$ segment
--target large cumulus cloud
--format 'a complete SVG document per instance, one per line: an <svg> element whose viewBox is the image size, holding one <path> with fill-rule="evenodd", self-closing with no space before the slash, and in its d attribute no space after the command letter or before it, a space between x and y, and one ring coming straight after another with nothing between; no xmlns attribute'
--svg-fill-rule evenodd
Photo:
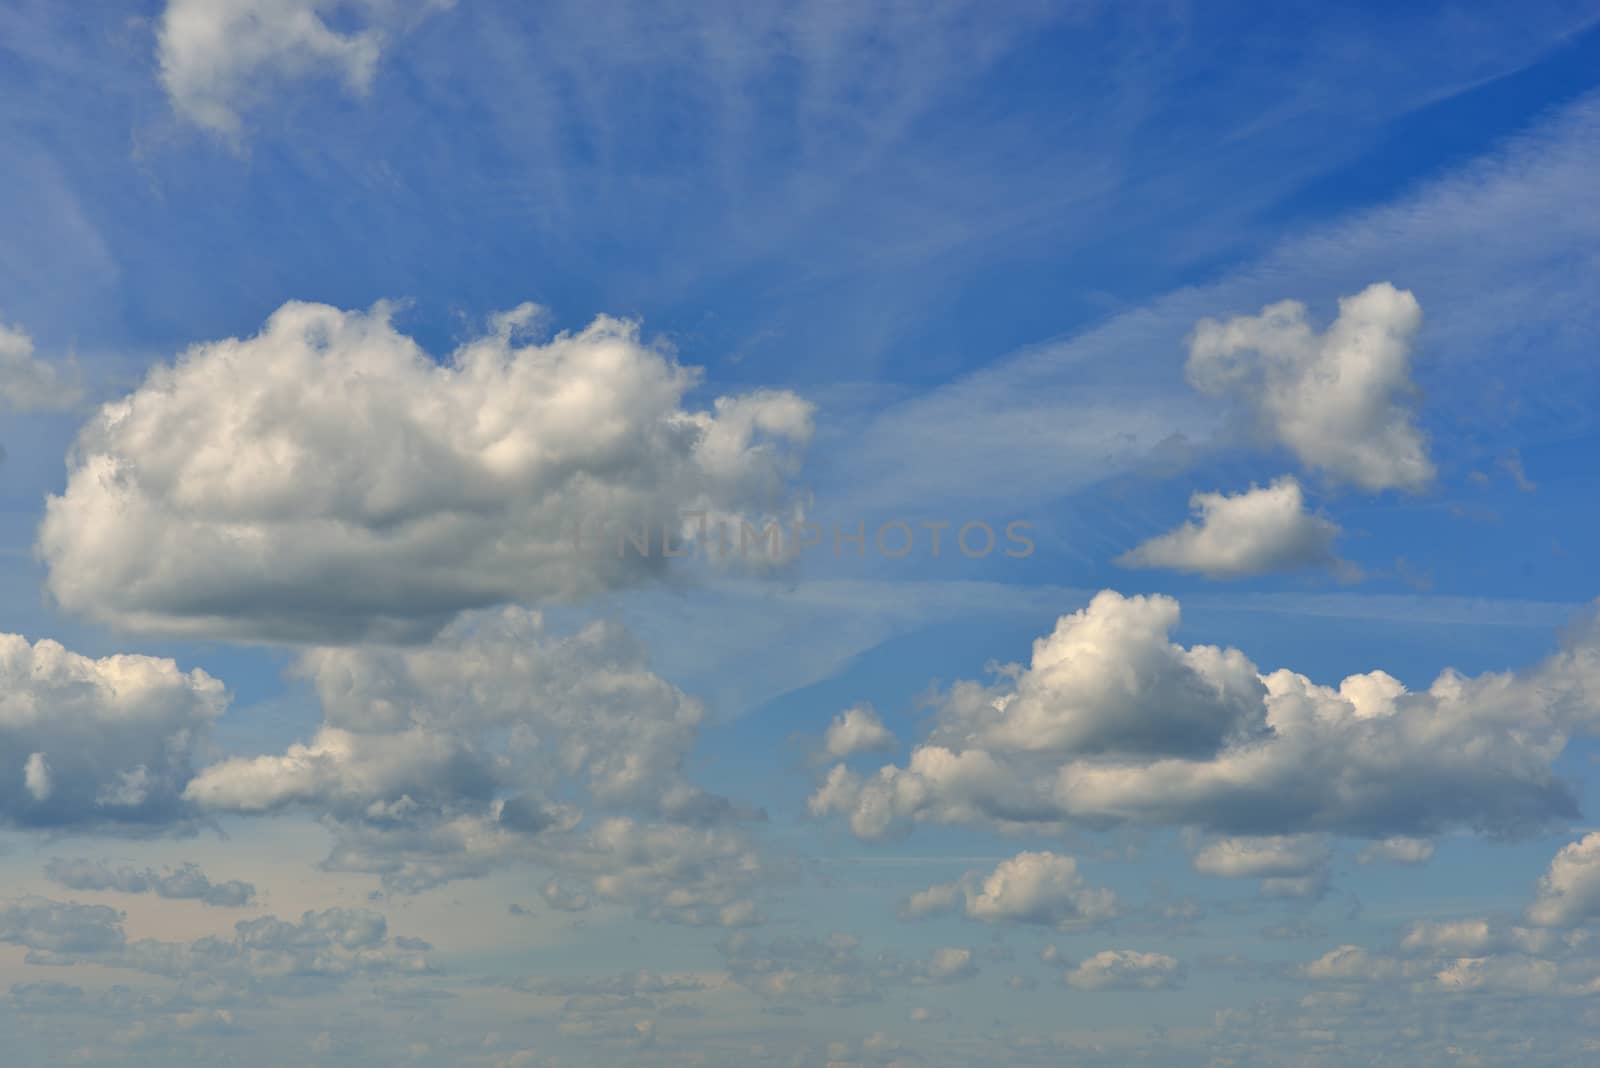
<svg viewBox="0 0 1600 1068"><path fill-rule="evenodd" d="M1117 825L1190 826L1228 835L1254 836L1326 831L1364 837L1428 836L1450 827L1513 835L1577 816L1576 798L1551 768L1571 732L1595 727L1600 657L1592 628L1576 634L1566 649L1527 671L1466 677L1447 669L1427 690L1412 692L1382 670L1349 677L1333 688L1286 669L1263 673L1238 650L1178 646L1166 633L1178 620L1178 604L1167 597L1125 597L1107 590L1037 643L1031 665L1002 668L995 683L959 682L943 700L937 723L904 766L889 764L870 776L836 765L810 799L813 814L843 814L860 838L885 838L926 822L1015 830Z"/></svg>
<svg viewBox="0 0 1600 1068"><path fill-rule="evenodd" d="M666 556L574 545L580 523L635 530L701 511L715 515L777 508L812 422L810 405L789 393L760 392L718 399L710 409L686 408L683 399L700 375L640 340L636 324L602 317L578 333L525 344L538 312L530 305L497 318L488 335L465 344L441 365L395 328L384 305L364 313L293 302L277 310L257 336L197 345L170 366L157 366L135 392L102 408L79 435L63 495L50 498L38 538L50 593L67 609L130 629L231 638L320 641L426 637L462 609L577 595L631 583L663 569Z"/></svg>

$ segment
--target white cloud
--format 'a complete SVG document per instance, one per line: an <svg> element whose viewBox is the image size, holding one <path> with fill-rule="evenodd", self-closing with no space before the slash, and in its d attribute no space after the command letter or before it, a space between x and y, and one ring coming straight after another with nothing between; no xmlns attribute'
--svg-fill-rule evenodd
<svg viewBox="0 0 1600 1068"><path fill-rule="evenodd" d="M213 722L229 702L223 684L202 671L181 672L172 660L132 655L92 659L68 651L57 642L43 640L31 645L21 636L0 634L0 821L23 826L65 828L93 826L135 828L186 820L189 814L181 798Z"/></svg>
<svg viewBox="0 0 1600 1068"><path fill-rule="evenodd" d="M1539 880L1535 899L1528 909L1528 918L1533 923L1554 927L1573 926L1600 917L1600 831L1565 846L1553 859L1548 870Z"/></svg>
<svg viewBox="0 0 1600 1068"><path fill-rule="evenodd" d="M1381 671L1347 677L1338 687L1321 686L1290 670L1261 673L1239 650L1176 646L1166 637L1179 612L1170 598L1126 598L1106 591L1035 644L1033 665L1003 667L994 685L958 682L941 703L936 724L903 766L888 765L865 777L837 764L809 800L813 815L843 814L858 837L881 840L923 822L1042 832L1075 825L1190 826L1226 835L1263 836L1329 831L1363 837L1429 836L1450 827L1516 834L1577 815L1572 789L1551 769L1572 730L1593 730L1600 683L1600 643L1593 628L1577 632L1566 650L1526 671L1466 677L1447 669L1427 690L1412 692Z"/></svg>
<svg viewBox="0 0 1600 1068"><path fill-rule="evenodd" d="M1173 989L1181 985L1185 974L1184 966L1175 958L1162 954L1123 950L1108 950L1097 953L1065 972L1063 978L1066 984L1076 989L1091 991L1123 990L1148 991Z"/></svg>
<svg viewBox="0 0 1600 1068"><path fill-rule="evenodd" d="M858 753L892 748L895 743L894 735L882 723L870 706L863 704L848 709L836 716L828 728L824 740L824 752L829 758L840 759Z"/></svg>
<svg viewBox="0 0 1600 1068"><path fill-rule="evenodd" d="M23 330L0 323L0 411L7 408L19 412L66 409L76 404L83 394L80 386L54 365L35 357L33 339Z"/></svg>
<svg viewBox="0 0 1600 1068"><path fill-rule="evenodd" d="M1421 307L1412 294L1382 281L1340 301L1338 319L1321 335L1308 324L1305 304L1287 300L1265 307L1258 316L1240 316L1224 322L1204 318L1191 335L1186 372L1192 384L1205 394L1236 397L1252 412L1263 432L1287 446L1308 466L1370 491L1392 488L1419 490L1431 482L1436 472L1406 401L1415 389L1410 377L1411 348L1422 320Z"/></svg>
<svg viewBox="0 0 1600 1068"><path fill-rule="evenodd" d="M1025 851L1000 863L991 873L972 872L960 882L934 886L911 896L903 905L900 914L911 919L953 909L964 903L966 917L988 923L1038 924L1066 929L1111 919L1119 913L1116 895L1108 889L1090 886L1079 872L1074 858L1045 851Z"/></svg>
<svg viewBox="0 0 1600 1068"><path fill-rule="evenodd" d="M394 329L385 306L365 313L292 302L277 310L257 337L197 345L172 365L154 368L139 390L104 407L78 436L64 494L50 498L38 538L51 592L66 609L130 629L231 638L307 641L426 637L463 609L576 595L637 583L662 573L669 562L660 551L626 552L592 532L609 520L621 531L678 522L687 512L731 513L782 508L797 456L811 429L811 407L792 394L766 391L722 398L708 411L682 407L699 374L640 341L636 325L607 318L543 344L519 342L537 315L532 305L498 317L490 334L461 346L443 366ZM575 545L580 521L591 533Z"/></svg>
<svg viewBox="0 0 1600 1068"><path fill-rule="evenodd" d="M274 85L293 79L329 74L342 80L351 92L364 94L371 84L387 35L401 30L433 10L451 6L451 0L169 0L158 27L157 48L161 80L177 112L198 124L220 134L236 134L240 126L239 111L263 97ZM366 21L361 29L340 33L325 18L337 8L360 10Z"/></svg>
<svg viewBox="0 0 1600 1068"><path fill-rule="evenodd" d="M1332 548L1341 528L1327 519L1307 512L1301 486L1295 478L1284 476L1263 489L1254 485L1247 491L1232 496L1207 492L1194 493L1189 504L1199 519L1146 541L1115 561L1125 567L1164 568L1199 574L1212 579L1227 579L1309 567L1337 567L1341 563Z"/></svg>

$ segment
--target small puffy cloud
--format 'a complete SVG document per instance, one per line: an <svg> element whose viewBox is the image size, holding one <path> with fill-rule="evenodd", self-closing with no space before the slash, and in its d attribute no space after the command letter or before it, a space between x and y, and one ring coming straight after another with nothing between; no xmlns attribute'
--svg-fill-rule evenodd
<svg viewBox="0 0 1600 1068"><path fill-rule="evenodd" d="M1415 296L1388 283L1377 283L1339 302L1339 316L1325 332L1317 333L1307 321L1307 307L1293 300L1267 306L1258 316L1240 316L1225 322L1203 319L1192 333L1186 370L1190 383L1205 394L1235 398L1250 411L1262 433L1288 447L1305 465L1371 492L1391 488L1418 491L1434 480L1435 468L1407 401L1416 390L1410 376L1411 350L1423 316Z"/></svg>
<svg viewBox="0 0 1600 1068"><path fill-rule="evenodd" d="M1107 590L1035 644L1033 663L997 668L995 683L960 682L939 704L935 725L902 765L888 764L869 775L835 764L808 800L813 815L844 815L857 837L873 841L905 834L920 822L1051 834L1072 826L1173 826L1248 838L1330 832L1372 839L1423 838L1456 828L1507 834L1532 832L1578 815L1572 788L1552 768L1573 731L1594 729L1600 691L1600 635L1593 626L1578 630L1563 651L1525 670L1468 677L1447 669L1426 689L1413 692L1382 670L1348 677L1336 686L1323 686L1291 670L1259 671L1239 650L1178 646L1167 638L1179 615L1176 602L1164 597L1125 598ZM1280 883L1271 892L1312 893L1317 885Z"/></svg>
<svg viewBox="0 0 1600 1068"><path fill-rule="evenodd" d="M81 400L82 390L70 374L64 374L54 365L36 357L32 338L23 330L0 323L0 410L8 409L19 412L67 409Z"/></svg>
<svg viewBox="0 0 1600 1068"><path fill-rule="evenodd" d="M1121 950L1108 950L1097 953L1065 972L1063 979L1068 986L1085 991L1150 991L1174 989L1181 985L1185 974L1185 968L1177 959L1163 954Z"/></svg>
<svg viewBox="0 0 1600 1068"><path fill-rule="evenodd" d="M1200 849L1192 859L1193 868L1200 873L1230 878L1262 878L1303 876L1324 867L1330 858L1327 846L1314 836L1270 836L1258 838L1228 838L1209 843Z"/></svg>
<svg viewBox="0 0 1600 1068"><path fill-rule="evenodd" d="M934 952L921 969L920 980L932 983L952 983L964 981L978 975L978 965L971 949L957 947L942 947Z"/></svg>
<svg viewBox="0 0 1600 1068"><path fill-rule="evenodd" d="M861 704L848 709L836 716L828 728L824 740L824 752L828 758L841 759L857 753L894 748L895 737L882 723L870 705Z"/></svg>
<svg viewBox="0 0 1600 1068"><path fill-rule="evenodd" d="M224 907L243 907L254 903L257 889L251 884L236 880L215 883L197 866L191 863L161 871L123 866L113 867L102 860L54 858L45 865L45 878L69 889L84 891L111 891L133 894L151 893L162 898L199 901L209 905Z"/></svg>
<svg viewBox="0 0 1600 1068"><path fill-rule="evenodd" d="M963 906L966 917L988 923L1038 924L1064 929L1112 919L1118 912L1118 900L1111 890L1088 885L1072 857L1044 851L1024 852L1002 862L989 874L973 872L960 882L935 886L911 896L900 909L905 918L917 918Z"/></svg>
<svg viewBox="0 0 1600 1068"><path fill-rule="evenodd" d="M171 366L157 366L136 391L103 407L78 435L63 495L49 498L38 541L50 592L64 608L128 629L223 638L335 643L426 638L463 610L581 595L654 579L672 564L661 551L627 552L594 530L637 531L698 522L691 515L773 514L787 503L800 449L811 433L811 406L790 393L765 391L720 398L707 410L683 406L700 375L640 340L636 324L602 317L582 331L524 345L522 336L537 316L531 305L496 318L492 330L438 363L394 327L384 305L365 313L294 302L277 310L257 336L196 345Z"/></svg>
<svg viewBox="0 0 1600 1068"><path fill-rule="evenodd" d="M1318 898L1327 890L1331 855L1327 846L1315 836L1297 835L1279 836L1226 838L1206 844L1192 858L1193 867L1199 873L1231 878L1255 878L1261 880L1260 888L1263 896L1281 898Z"/></svg>
<svg viewBox="0 0 1600 1068"><path fill-rule="evenodd" d="M0 821L18 826L57 828L147 828L187 820L189 813L182 799L212 725L229 701L222 683L202 671L182 672L172 660L121 654L98 659L78 655L47 639L31 644L21 636L0 634Z"/></svg>
<svg viewBox="0 0 1600 1068"><path fill-rule="evenodd" d="M1357 862L1364 865L1379 863L1391 863L1409 865L1424 864L1433 857L1436 847L1432 839L1397 836L1372 843L1362 848L1356 856Z"/></svg>
<svg viewBox="0 0 1600 1068"><path fill-rule="evenodd" d="M239 110L261 99L275 84L294 79L325 75L337 77L354 93L365 93L372 81L387 36L403 29L430 11L451 6L451 0L231 0L168 0L156 34L161 81L179 115L219 134L236 134L240 126ZM325 19L338 8L353 9L363 15L363 26L343 33Z"/></svg>
<svg viewBox="0 0 1600 1068"><path fill-rule="evenodd" d="M1377 983L1397 980L1414 973L1415 969L1406 963L1389 956L1373 953L1362 947L1354 945L1343 945L1302 967L1301 974L1308 979L1331 982Z"/></svg>
<svg viewBox="0 0 1600 1068"><path fill-rule="evenodd" d="M1594 832L1564 847L1553 859L1548 870L1539 880L1534 901L1529 907L1527 914L1530 921L1538 925L1568 928L1600 917L1600 832Z"/></svg>
<svg viewBox="0 0 1600 1068"><path fill-rule="evenodd" d="M911 920L920 919L956 910L962 905L964 898L960 881L935 885L913 893L901 903L898 911L901 918Z"/></svg>
<svg viewBox="0 0 1600 1068"><path fill-rule="evenodd" d="M1301 486L1296 479L1286 476L1263 488L1252 485L1248 491L1231 496L1220 493L1195 493L1189 502L1198 519L1147 541L1116 559L1121 566L1136 568L1162 568L1203 575L1211 579L1228 579L1303 568L1342 566L1332 546L1341 529L1330 521L1307 511Z"/></svg>

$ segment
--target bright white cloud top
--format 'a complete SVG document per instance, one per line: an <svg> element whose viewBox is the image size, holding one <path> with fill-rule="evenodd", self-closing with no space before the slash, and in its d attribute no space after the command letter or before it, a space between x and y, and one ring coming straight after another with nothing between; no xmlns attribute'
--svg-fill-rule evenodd
<svg viewBox="0 0 1600 1068"><path fill-rule="evenodd" d="M579 523L658 531L695 511L716 515L779 509L811 427L811 406L788 391L760 391L719 398L709 410L684 406L701 375L640 340L637 325L608 317L542 344L520 342L538 314L531 305L498 317L490 334L465 343L442 365L394 327L387 306L360 313L298 302L279 309L257 336L197 345L171 366L158 366L134 393L104 406L78 436L64 494L51 499L38 537L52 595L67 609L132 630L263 640L312 641L424 637L467 608L577 596L646 581L671 563L658 545L643 554L578 543Z"/></svg>
<svg viewBox="0 0 1600 1068"><path fill-rule="evenodd" d="M1371 492L1391 488L1418 491L1434 480L1435 468L1408 403L1415 388L1410 376L1411 353L1422 322L1422 309L1413 294L1382 281L1340 301L1338 318L1322 333L1310 325L1306 305L1290 299L1265 307L1259 315L1199 322L1191 335L1187 371L1190 382L1203 393L1238 399L1268 438L1286 446L1307 466Z"/></svg>

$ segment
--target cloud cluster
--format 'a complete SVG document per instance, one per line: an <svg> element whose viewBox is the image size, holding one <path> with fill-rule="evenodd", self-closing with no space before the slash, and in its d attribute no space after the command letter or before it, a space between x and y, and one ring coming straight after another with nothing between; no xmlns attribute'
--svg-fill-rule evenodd
<svg viewBox="0 0 1600 1068"><path fill-rule="evenodd" d="M1341 563L1332 546L1341 529L1335 523L1306 511L1303 490L1295 478L1284 476L1265 488L1253 486L1247 491L1232 496L1208 492L1195 493L1189 502L1198 519L1151 539L1117 558L1118 565L1135 568L1162 568L1203 575L1211 579L1227 579L1313 567L1337 567Z"/></svg>
<svg viewBox="0 0 1600 1068"><path fill-rule="evenodd" d="M184 798L208 813L260 814L295 808L316 813L336 832L331 867L379 874L393 889L418 889L518 861L542 864L586 883L580 891L555 882L546 897L559 907L578 908L593 900L632 904L657 918L734 927L755 919L754 909L738 892L761 868L736 824L761 815L700 789L683 772L705 711L700 703L649 671L643 649L616 625L596 623L568 636L551 635L537 611L509 608L465 615L425 647L316 648L302 654L295 669L313 684L325 716L314 736L279 753L232 758L207 767L188 784Z"/></svg>
<svg viewBox="0 0 1600 1068"><path fill-rule="evenodd" d="M1577 632L1567 648L1521 674L1492 673L1470 678L1448 669L1425 691L1412 692L1382 670L1348 677L1337 687L1322 686L1291 670L1261 672L1239 650L1175 645L1168 637L1180 610L1170 597L1125 597L1106 590L1035 643L1031 664L1000 668L994 683L958 682L941 701L936 724L903 766L887 765L867 776L837 764L809 800L814 815L843 814L861 839L883 839L927 823L1048 832L1070 826L1188 826L1235 836L1287 835L1326 831L1367 838L1427 837L1450 827L1513 835L1577 815L1572 789L1551 769L1570 732L1594 727L1600 648L1593 627Z"/></svg>
<svg viewBox="0 0 1600 1068"><path fill-rule="evenodd" d="M123 866L113 867L104 861L55 858L46 864L45 875L49 880L69 889L83 891L112 891L131 894L150 893L163 898L179 900L195 900L210 905L224 907L244 907L254 903L257 889L251 884L236 880L215 883L197 866L190 863L158 872L152 869Z"/></svg>
<svg viewBox="0 0 1600 1068"><path fill-rule="evenodd" d="M335 642L425 638L462 610L594 593L660 575L669 563L663 552L613 552L578 544L579 524L614 523L618 529L656 528L696 511L718 516L781 508L811 424L811 406L788 392L759 392L719 398L709 410L683 407L700 375L640 340L636 324L602 317L578 333L523 343L538 311L529 305L498 317L488 335L466 343L441 365L395 328L384 305L365 313L291 302L274 313L258 336L197 345L171 366L157 366L136 391L103 407L81 432L70 458L66 492L49 499L37 546L48 567L47 590L68 610L129 629L239 639Z"/></svg>
<svg viewBox="0 0 1600 1068"><path fill-rule="evenodd" d="M156 33L161 82L178 114L217 133L231 135L240 131L240 108L248 107L275 85L292 79L328 74L341 79L352 93L365 93L371 84L387 34L401 30L430 11L451 6L452 0L246 0L168 0ZM364 26L343 33L327 19L338 8L352 8L364 15Z"/></svg>
<svg viewBox="0 0 1600 1068"><path fill-rule="evenodd" d="M1412 293L1378 282L1352 296L1340 298L1338 318L1320 334L1307 321L1307 309L1300 301L1284 301L1265 307L1259 315L1198 322L1191 336L1186 371L1191 385L1208 395L1234 397L1250 412L1262 434L1288 447L1305 465L1371 492L1391 488L1416 491L1431 483L1436 471L1406 401L1415 389L1410 377L1411 351L1423 318L1420 306Z"/></svg>
<svg viewBox="0 0 1600 1068"><path fill-rule="evenodd" d="M76 654L47 639L31 644L19 635L0 634L0 821L19 826L50 828L150 829L189 818L183 798L212 726L230 700L222 683L198 669L183 673L172 660L124 654L95 659Z"/></svg>

